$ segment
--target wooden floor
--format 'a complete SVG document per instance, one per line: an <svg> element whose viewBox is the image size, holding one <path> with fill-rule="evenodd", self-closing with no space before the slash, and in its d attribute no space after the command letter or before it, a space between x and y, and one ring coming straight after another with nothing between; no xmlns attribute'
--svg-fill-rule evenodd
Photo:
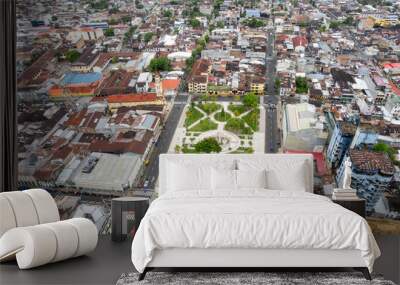
<svg viewBox="0 0 400 285"><path fill-rule="evenodd" d="M0 265L0 285L32 284L36 285L49 284L107 284L114 285L122 273L131 272L135 270L131 262L130 253L131 242L113 243L108 235L100 238L96 250L87 256L80 257L28 270L19 270L15 262L9 262ZM383 274L386 279L394 281L396 284L400 284L400 236L377 236L376 238L382 253L382 257L377 260L375 264L375 273Z"/></svg>

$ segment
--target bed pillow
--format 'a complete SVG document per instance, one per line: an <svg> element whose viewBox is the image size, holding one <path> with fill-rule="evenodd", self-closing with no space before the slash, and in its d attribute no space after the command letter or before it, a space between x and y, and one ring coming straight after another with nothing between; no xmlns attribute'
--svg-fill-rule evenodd
<svg viewBox="0 0 400 285"><path fill-rule="evenodd" d="M271 169L267 171L267 181L268 181L267 185L268 189L272 189L292 191L297 191L306 192L307 179L304 168L306 163L302 163L301 166L295 167L295 166L290 169L290 178L286 179L285 173L279 170L275 169Z"/></svg>
<svg viewBox="0 0 400 285"><path fill-rule="evenodd" d="M212 185L211 184L211 168L209 167L190 165L171 163L167 166L169 167L168 171L167 186L168 191L179 191L202 190L210 190Z"/></svg>
<svg viewBox="0 0 400 285"><path fill-rule="evenodd" d="M310 184L308 172L309 167L304 159L288 158L284 159L282 158L274 160L272 157L267 160L258 158L250 159L242 159L238 160L238 170L244 170L257 171L261 169L266 169L267 184L267 188L273 190L302 191L302 192L306 191L309 184Z"/></svg>
<svg viewBox="0 0 400 285"><path fill-rule="evenodd" d="M240 170L236 170L236 174L237 186L238 189L245 188L258 188L256 189L263 188L267 188L268 184L267 183L267 172L265 169L259 170L242 170L238 169Z"/></svg>
<svg viewBox="0 0 400 285"><path fill-rule="evenodd" d="M236 172L236 170L230 169L225 169L212 167L212 186L213 190L217 191L220 190L228 190L232 191L237 189Z"/></svg>

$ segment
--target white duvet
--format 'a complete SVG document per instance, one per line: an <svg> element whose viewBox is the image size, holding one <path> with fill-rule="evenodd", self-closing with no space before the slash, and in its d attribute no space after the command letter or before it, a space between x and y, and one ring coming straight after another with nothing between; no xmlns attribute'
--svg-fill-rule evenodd
<svg viewBox="0 0 400 285"><path fill-rule="evenodd" d="M141 222L132 244L132 261L136 269L141 273L152 258L155 249L176 248L241 248L340 249L359 249L367 266L371 272L374 261L381 253L365 219L354 213L345 209L322 196L304 192L250 189L237 191L212 193L193 191L175 192L164 194L153 202Z"/></svg>

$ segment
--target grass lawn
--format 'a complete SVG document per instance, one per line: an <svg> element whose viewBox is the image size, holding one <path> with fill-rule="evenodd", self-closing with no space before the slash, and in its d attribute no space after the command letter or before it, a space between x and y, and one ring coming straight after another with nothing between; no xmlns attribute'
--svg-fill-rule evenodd
<svg viewBox="0 0 400 285"><path fill-rule="evenodd" d="M213 130L217 129L218 125L210 120L211 119L207 118L202 120L192 127L189 131L194 132L203 132L211 130Z"/></svg>
<svg viewBox="0 0 400 285"><path fill-rule="evenodd" d="M249 110L250 109L242 104L230 104L229 103L228 108L235 116L239 116L245 112Z"/></svg>
<svg viewBox="0 0 400 285"><path fill-rule="evenodd" d="M221 109L222 106L220 104L213 102L205 102L207 103L201 102L203 103L198 104L198 107L202 109L202 110L208 114L210 114L220 109Z"/></svg>
<svg viewBox="0 0 400 285"><path fill-rule="evenodd" d="M247 114L242 117L243 120L250 126L253 131L258 131L259 127L259 121L260 111L257 107L256 109L254 109Z"/></svg>
<svg viewBox="0 0 400 285"><path fill-rule="evenodd" d="M188 127L203 117L203 115L200 111L195 108L190 107L186 113L186 117L184 125L186 126L184 127Z"/></svg>
<svg viewBox="0 0 400 285"><path fill-rule="evenodd" d="M221 112L223 111L216 113L214 116L215 120L219 121L220 122L224 122L231 118L231 115L229 113L225 112Z"/></svg>
<svg viewBox="0 0 400 285"><path fill-rule="evenodd" d="M246 126L243 120L239 118L232 118L228 120L225 126L225 130L232 132L238 135L246 134L246 135L250 134L254 133L253 132L250 128Z"/></svg>

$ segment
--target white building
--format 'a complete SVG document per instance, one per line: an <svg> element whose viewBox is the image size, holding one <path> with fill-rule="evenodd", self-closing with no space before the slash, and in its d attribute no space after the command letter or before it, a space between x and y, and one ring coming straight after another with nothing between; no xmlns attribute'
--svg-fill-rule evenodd
<svg viewBox="0 0 400 285"><path fill-rule="evenodd" d="M283 141L283 147L287 150L293 150L314 151L324 146L328 135L328 133L324 131L324 125L325 119L323 115L316 112L316 108L314 105L306 103L299 104L287 104L285 108L282 121Z"/></svg>
<svg viewBox="0 0 400 285"><path fill-rule="evenodd" d="M142 160L141 155L131 153L119 155L103 153L97 153L95 152L85 159L76 172L73 178L72 176L72 181L76 188L83 191L94 192L122 192L132 187L134 184L142 165Z"/></svg>
<svg viewBox="0 0 400 285"><path fill-rule="evenodd" d="M143 72L142 74L141 72L136 82L136 88L137 92L147 92L149 89L149 85L152 81L153 80L152 73L148 72Z"/></svg>

